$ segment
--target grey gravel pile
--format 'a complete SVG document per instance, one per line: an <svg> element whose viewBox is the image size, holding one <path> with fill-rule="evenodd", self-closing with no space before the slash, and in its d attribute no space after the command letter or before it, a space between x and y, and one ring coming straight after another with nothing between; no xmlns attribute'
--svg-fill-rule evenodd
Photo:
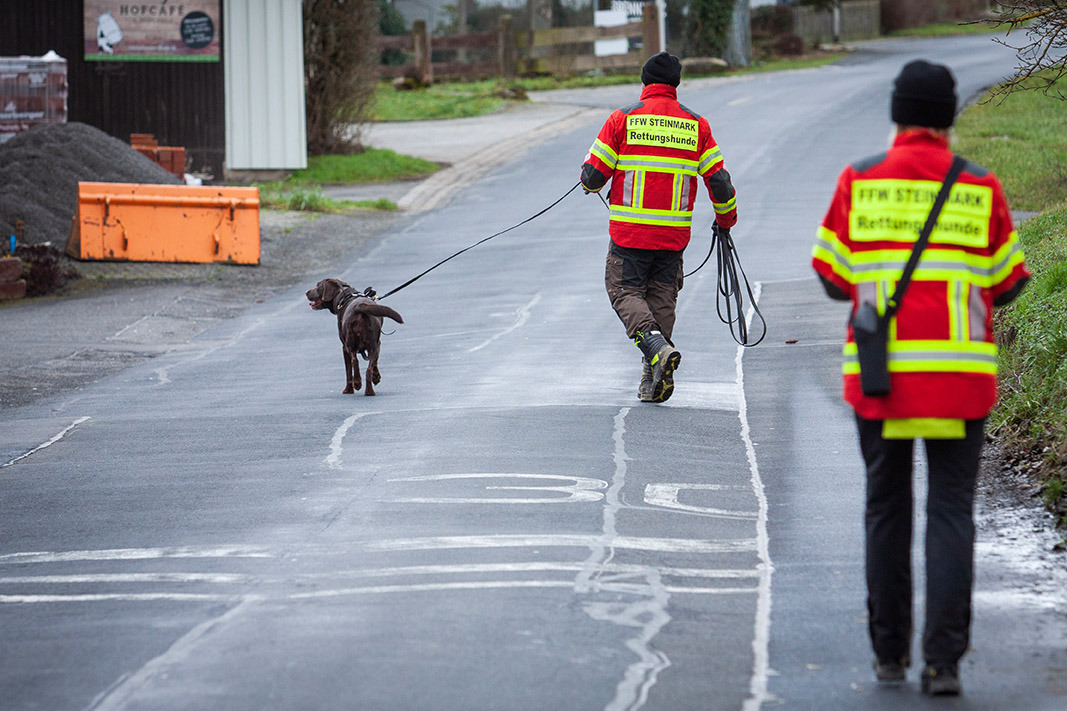
<svg viewBox="0 0 1067 711"><path fill-rule="evenodd" d="M25 223L24 242L28 244L51 242L60 249L65 246L77 202L77 185L78 181L177 184L177 178L132 148L128 144L86 124L76 122L39 126L17 135L0 146L0 247L7 247L8 235L14 233L17 219Z"/></svg>

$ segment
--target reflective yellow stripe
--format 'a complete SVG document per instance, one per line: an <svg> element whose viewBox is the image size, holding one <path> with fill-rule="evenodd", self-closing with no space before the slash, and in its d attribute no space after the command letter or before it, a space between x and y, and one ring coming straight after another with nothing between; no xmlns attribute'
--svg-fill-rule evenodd
<svg viewBox="0 0 1067 711"><path fill-rule="evenodd" d="M697 176L697 162L693 160L679 159L655 156L645 156L629 154L624 154L618 158L616 166L617 170L648 170Z"/></svg>
<svg viewBox="0 0 1067 711"><path fill-rule="evenodd" d="M736 197L735 197L724 203L717 203L713 201L713 206L716 213L721 214L727 213L736 208Z"/></svg>
<svg viewBox="0 0 1067 711"><path fill-rule="evenodd" d="M660 210L612 205L610 219L614 221L638 224L671 226L682 227L687 226L691 223L692 211L684 210Z"/></svg>
<svg viewBox="0 0 1067 711"><path fill-rule="evenodd" d="M923 254L912 278L921 281L940 281L961 280L987 288L994 284L994 259L987 256L969 254L955 250L928 248ZM852 253L851 265L857 280L899 279L910 255L910 249L890 249L858 251Z"/></svg>
<svg viewBox="0 0 1067 711"><path fill-rule="evenodd" d="M958 372L996 374L996 347L994 343L978 342L931 341L897 341L891 337L888 349L888 368L890 372ZM847 374L860 373L856 343L850 342L843 347L844 362L842 371Z"/></svg>
<svg viewBox="0 0 1067 711"><path fill-rule="evenodd" d="M841 242L836 233L824 226L820 226L812 252L813 258L826 263L834 273L850 283L853 281L851 266L851 251Z"/></svg>
<svg viewBox="0 0 1067 711"><path fill-rule="evenodd" d="M711 172L719 164L723 162L723 158L719 147L716 146L707 150L700 158L698 168L699 175L706 175Z"/></svg>
<svg viewBox="0 0 1067 711"><path fill-rule="evenodd" d="M618 161L618 154L609 146L597 138L590 149L590 154L596 157L606 164L609 168L614 169Z"/></svg>
<svg viewBox="0 0 1067 711"><path fill-rule="evenodd" d="M968 284L959 280L949 280L947 284L947 303L949 319L949 332L952 339L959 341L969 341L969 301L970 293Z"/></svg>
<svg viewBox="0 0 1067 711"><path fill-rule="evenodd" d="M1024 261L1024 255L1016 231L1011 231L1008 240L992 257L991 264L990 286L998 284L1008 278L1013 270Z"/></svg>
<svg viewBox="0 0 1067 711"><path fill-rule="evenodd" d="M876 241L916 242L941 185L936 181L885 180L858 180L853 182L851 208L849 216L850 236L856 242ZM982 247L989 243L989 222L992 212L992 187L955 183L930 238L931 244L948 244Z"/></svg>
<svg viewBox="0 0 1067 711"><path fill-rule="evenodd" d="M913 439L919 437L927 439L964 439L966 435L966 425L964 419L934 418L909 418L907 419L886 419L883 423L882 438L887 439Z"/></svg>

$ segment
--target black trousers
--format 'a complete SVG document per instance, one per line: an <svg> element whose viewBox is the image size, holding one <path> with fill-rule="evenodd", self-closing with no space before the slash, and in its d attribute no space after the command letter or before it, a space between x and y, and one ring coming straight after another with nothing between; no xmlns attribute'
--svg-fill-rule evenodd
<svg viewBox="0 0 1067 711"><path fill-rule="evenodd" d="M969 646L975 529L973 521L974 492L984 434L984 419L967 421L965 440L924 440L928 465L927 527L925 539L926 611L923 635L923 657L928 664L957 663ZM882 661L909 658L912 632L912 582L911 559L913 519L912 469L914 440L887 440L882 437L882 420L867 420L857 416L860 444L866 466L867 480L865 521L866 535L866 574L868 590L869 631L874 652Z"/></svg>

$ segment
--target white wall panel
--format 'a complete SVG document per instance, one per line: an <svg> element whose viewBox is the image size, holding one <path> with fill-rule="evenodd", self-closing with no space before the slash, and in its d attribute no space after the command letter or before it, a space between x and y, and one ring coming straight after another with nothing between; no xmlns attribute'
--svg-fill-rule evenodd
<svg viewBox="0 0 1067 711"><path fill-rule="evenodd" d="M224 53L226 128L226 166L228 170L300 169L307 166L304 85L303 42L301 0L224 0Z"/></svg>

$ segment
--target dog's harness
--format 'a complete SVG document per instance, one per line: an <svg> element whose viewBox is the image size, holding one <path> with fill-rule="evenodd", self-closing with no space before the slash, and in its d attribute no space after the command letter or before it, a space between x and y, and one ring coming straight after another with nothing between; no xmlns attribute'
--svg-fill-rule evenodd
<svg viewBox="0 0 1067 711"><path fill-rule="evenodd" d="M342 291L339 298L335 298L331 308L331 313L336 314L350 301L361 296L376 300L376 291L371 287L367 287L362 294L347 285Z"/></svg>

